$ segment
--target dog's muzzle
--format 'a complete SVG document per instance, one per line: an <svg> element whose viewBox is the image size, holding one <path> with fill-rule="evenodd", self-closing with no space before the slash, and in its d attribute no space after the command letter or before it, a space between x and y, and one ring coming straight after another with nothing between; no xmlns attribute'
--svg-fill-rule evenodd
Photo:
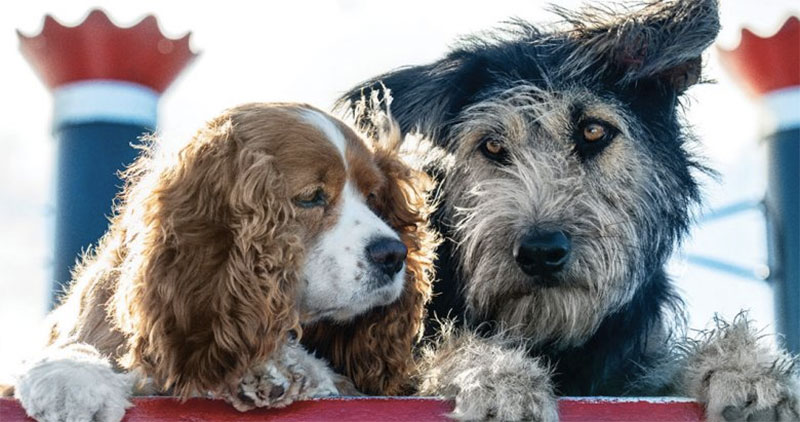
<svg viewBox="0 0 800 422"><path fill-rule="evenodd" d="M515 245L513 253L516 261L523 272L538 279L547 280L562 269L568 261L571 249L571 241L569 236L562 231L549 231L531 230Z"/></svg>

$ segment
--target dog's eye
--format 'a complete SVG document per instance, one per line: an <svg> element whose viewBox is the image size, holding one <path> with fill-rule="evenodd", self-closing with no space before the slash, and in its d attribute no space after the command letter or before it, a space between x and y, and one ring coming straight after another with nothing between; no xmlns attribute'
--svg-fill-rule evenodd
<svg viewBox="0 0 800 422"><path fill-rule="evenodd" d="M378 196L377 192L371 192L367 195L366 200L366 202L368 206L371 210L377 214L378 212Z"/></svg>
<svg viewBox="0 0 800 422"><path fill-rule="evenodd" d="M327 205L327 198L323 189L319 188L307 195L301 195L295 198L295 203L299 206L303 208L307 208L324 207Z"/></svg>
<svg viewBox="0 0 800 422"><path fill-rule="evenodd" d="M483 155L489 159L495 161L499 163L506 164L508 161L508 153L506 149L501 142L494 139L489 138L482 141L479 148Z"/></svg>
<svg viewBox="0 0 800 422"><path fill-rule="evenodd" d="M587 142L593 142L601 140L602 138L606 136L606 131L604 126L600 124L596 123L590 123L585 126L583 130L583 134L584 138Z"/></svg>
<svg viewBox="0 0 800 422"><path fill-rule="evenodd" d="M617 128L608 123L597 120L586 120L578 125L575 135L576 147L576 151L582 160L588 160L600 153L616 137L619 132Z"/></svg>

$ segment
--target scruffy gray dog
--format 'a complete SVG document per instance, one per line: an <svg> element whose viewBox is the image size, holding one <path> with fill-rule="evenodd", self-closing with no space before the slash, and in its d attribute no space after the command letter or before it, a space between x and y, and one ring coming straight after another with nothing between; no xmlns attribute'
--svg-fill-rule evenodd
<svg viewBox="0 0 800 422"><path fill-rule="evenodd" d="M682 94L701 79L701 53L712 43L720 27L716 0L674 0L646 3L636 10L598 7L572 12L556 8L567 26L545 30L517 21L504 31L471 37L438 62L394 70L356 87L342 98L342 105L389 90L393 96L392 111L403 133L417 132L432 143L426 167L439 183L439 209L432 220L445 239L438 251L436 292L430 309L431 327L437 326L434 316L456 318L422 354L419 393L455 398L455 418L557 420L556 395L629 395L676 394L692 396L705 405L709 420L800 420L800 385L795 357L769 347L743 315L691 341L684 338L683 305L664 269L670 255L691 222L691 208L700 200L695 175L705 170L690 153L692 139L680 115Z"/></svg>

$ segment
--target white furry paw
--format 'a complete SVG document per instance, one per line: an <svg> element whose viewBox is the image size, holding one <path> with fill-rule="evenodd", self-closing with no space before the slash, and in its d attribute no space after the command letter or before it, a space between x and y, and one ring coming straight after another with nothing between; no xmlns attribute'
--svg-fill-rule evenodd
<svg viewBox="0 0 800 422"><path fill-rule="evenodd" d="M478 366L467 370L458 375L454 381L460 387L455 397L455 408L450 416L457 420L540 421L558 421L557 402L549 377L548 371L539 366L538 361L525 356L488 366Z"/></svg>
<svg viewBox="0 0 800 422"><path fill-rule="evenodd" d="M15 388L15 395L29 416L40 422L118 422L123 418L126 409L132 405L128 401L134 378L128 374L114 372L107 361L93 355L61 356L54 356L43 359L30 366L17 380Z"/></svg>
<svg viewBox="0 0 800 422"><path fill-rule="evenodd" d="M235 394L227 394L224 398L240 411L246 411L256 407L272 407L277 408L284 407L298 400L336 395L340 393L335 385L339 377L329 369L326 363L310 355L298 345L292 345L283 347L282 352L269 361L250 370L242 378L236 388Z"/></svg>
<svg viewBox="0 0 800 422"><path fill-rule="evenodd" d="M745 371L738 368L716 370L708 374L708 393L706 407L709 422L723 421L727 422L752 421L800 421L800 382L795 378L787 377L783 369L775 368L763 368L759 372Z"/></svg>
<svg viewBox="0 0 800 422"><path fill-rule="evenodd" d="M456 331L451 324L445 324L438 343L424 348L421 352L419 380L419 394L442 396L455 400L455 407L449 417L460 420L504 420L558 421L557 403L548 368L537 359L530 357L526 349L512 344L500 337L482 338L471 332Z"/></svg>
<svg viewBox="0 0 800 422"><path fill-rule="evenodd" d="M689 346L686 380L688 392L705 405L709 422L768 421L800 421L800 361L785 352L775 349L752 327L745 314L740 314L730 323L717 318L715 329L705 332L701 339Z"/></svg>

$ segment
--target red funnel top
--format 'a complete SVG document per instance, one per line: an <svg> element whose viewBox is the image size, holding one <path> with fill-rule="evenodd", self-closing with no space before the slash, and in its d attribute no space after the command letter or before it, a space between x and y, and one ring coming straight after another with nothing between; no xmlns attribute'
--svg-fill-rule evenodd
<svg viewBox="0 0 800 422"><path fill-rule="evenodd" d="M52 89L66 83L96 79L108 79L132 82L147 86L158 92L163 92L180 72L197 55L188 48L190 32L178 39L169 39L160 32L156 18L150 14L134 26L123 28L114 25L102 10L93 10L83 22L73 27L66 27L47 14L41 34L29 37L17 31L20 41L20 50L37 72L45 84Z"/></svg>
<svg viewBox="0 0 800 422"><path fill-rule="evenodd" d="M762 95L777 90L794 86L800 86L800 20L794 16L789 18L773 36L764 38L757 35L747 29L742 29L740 45L733 50L725 50L720 48L720 55L723 62L746 86L748 90L757 95Z"/></svg>

